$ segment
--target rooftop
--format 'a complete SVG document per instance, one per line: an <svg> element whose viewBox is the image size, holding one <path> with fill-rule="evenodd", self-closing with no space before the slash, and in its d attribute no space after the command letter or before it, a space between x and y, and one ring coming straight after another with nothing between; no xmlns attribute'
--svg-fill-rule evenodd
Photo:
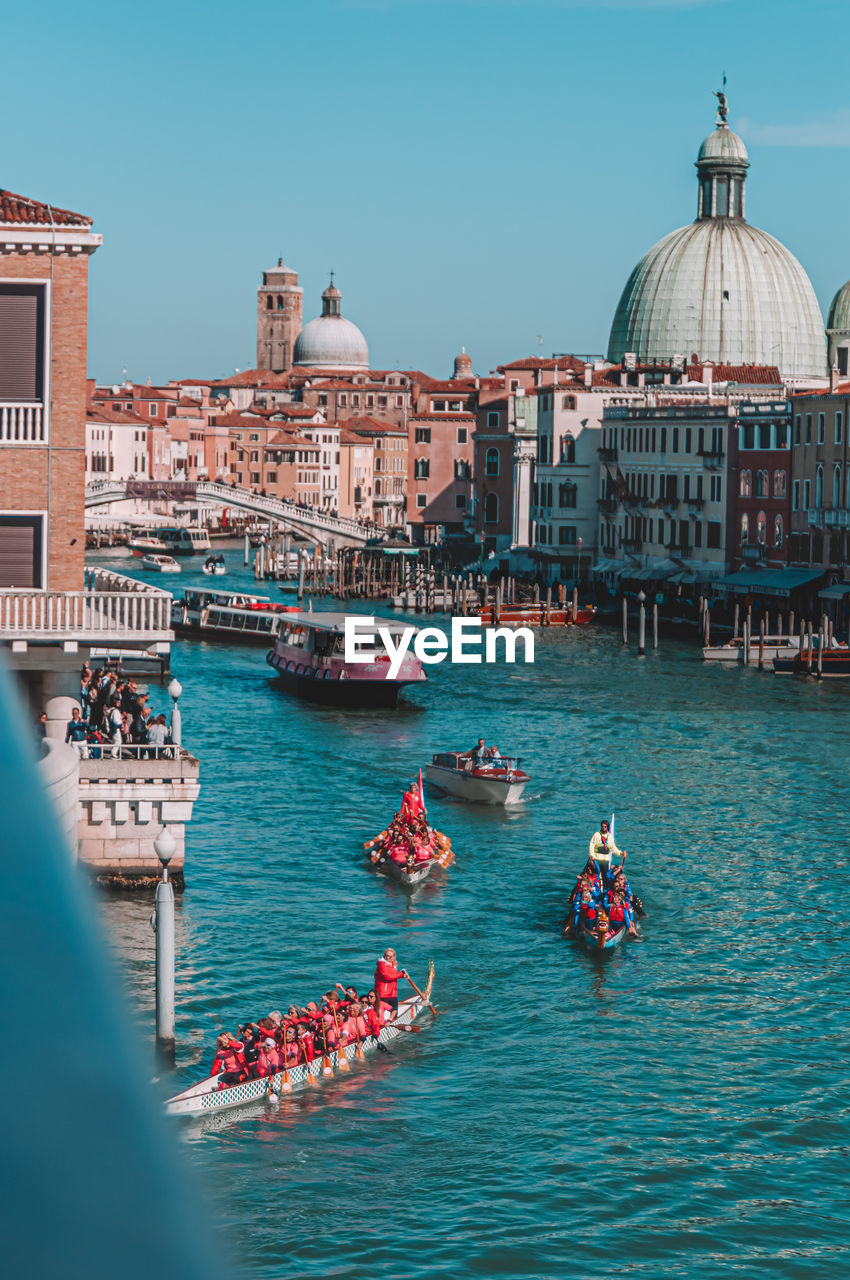
<svg viewBox="0 0 850 1280"><path fill-rule="evenodd" d="M35 226L48 226L54 225L69 226L90 227L93 221L90 217L0 189L0 223L29 224Z"/></svg>

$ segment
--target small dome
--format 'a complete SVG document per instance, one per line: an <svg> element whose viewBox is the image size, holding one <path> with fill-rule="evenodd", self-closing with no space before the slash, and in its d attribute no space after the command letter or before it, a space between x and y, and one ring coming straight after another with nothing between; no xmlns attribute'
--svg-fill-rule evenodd
<svg viewBox="0 0 850 1280"><path fill-rule="evenodd" d="M744 166L749 166L747 150L741 138L731 130L725 122L720 122L714 131L705 138L700 147L696 164L730 164Z"/></svg>
<svg viewBox="0 0 850 1280"><path fill-rule="evenodd" d="M329 286L322 293L322 315L304 326L296 341L293 354L293 362L295 366L329 369L354 370L369 370L369 355L366 340L358 327L341 315L341 293L334 284L332 275Z"/></svg>
<svg viewBox="0 0 850 1280"><path fill-rule="evenodd" d="M833 299L829 309L827 325L827 330L831 333L850 333L850 280L839 289Z"/></svg>
<svg viewBox="0 0 850 1280"><path fill-rule="evenodd" d="M453 380L473 378L473 366L471 357L466 352L465 348L462 348L462 353L454 358L454 371L452 377Z"/></svg>
<svg viewBox="0 0 850 1280"><path fill-rule="evenodd" d="M368 370L369 364L368 345L358 326L339 315L317 317L305 325L295 342L293 365L304 367Z"/></svg>

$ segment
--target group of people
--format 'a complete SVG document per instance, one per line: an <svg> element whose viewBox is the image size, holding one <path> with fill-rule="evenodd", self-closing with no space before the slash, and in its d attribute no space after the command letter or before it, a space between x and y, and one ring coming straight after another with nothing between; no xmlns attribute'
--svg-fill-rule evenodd
<svg viewBox="0 0 850 1280"><path fill-rule="evenodd" d="M159 755L172 742L165 714L156 714L149 706L149 695L139 692L137 681L131 677L125 680L116 673L99 667L93 670L88 663L83 663L80 680L80 708L74 707L66 729L65 742L73 745L83 758L99 758L103 755L119 758L126 747L126 754L137 756Z"/></svg>
<svg viewBox="0 0 850 1280"><path fill-rule="evenodd" d="M426 812L418 782L414 780L404 794L400 810L394 814L388 828L366 846L371 852L372 860L379 864L389 857L397 866L411 870L431 860L435 852L435 834L427 822Z"/></svg>
<svg viewBox="0 0 850 1280"><path fill-rule="evenodd" d="M504 766L505 762L497 746L487 747L483 738L479 738L475 747L463 754L464 758L468 762L467 769L499 769Z"/></svg>
<svg viewBox="0 0 850 1280"><path fill-rule="evenodd" d="M632 892L624 870L626 854L617 848L607 820L603 819L590 841L587 862L578 876L568 902L567 915L563 930L565 937L577 933L580 927L594 933L603 930L607 936L625 927L629 934L636 935L635 916L644 914L642 905ZM618 855L623 860L618 865L613 861Z"/></svg>
<svg viewBox="0 0 850 1280"><path fill-rule="evenodd" d="M389 947L377 961L373 987L361 998L356 988L338 983L325 994L321 1002L311 1001L304 1007L291 1005L285 1016L279 1011L273 1011L255 1023L247 1023L237 1028L237 1035L226 1033L219 1036L210 1075L219 1077L218 1086L222 1088L256 1077L270 1077L301 1064L308 1064L352 1043L361 1048L371 1039L377 1040L383 1028L393 1023L398 1013L398 980L410 980L406 970L398 968L395 950Z"/></svg>

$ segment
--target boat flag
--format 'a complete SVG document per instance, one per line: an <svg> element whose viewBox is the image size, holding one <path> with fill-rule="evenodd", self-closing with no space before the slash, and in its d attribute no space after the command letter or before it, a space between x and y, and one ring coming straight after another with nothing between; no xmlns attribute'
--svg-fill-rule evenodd
<svg viewBox="0 0 850 1280"><path fill-rule="evenodd" d="M611 839L612 845L616 845L615 834L615 814L612 810L612 813L609 825L609 831Z"/></svg>
<svg viewBox="0 0 850 1280"><path fill-rule="evenodd" d="M418 776L418 786L420 801L423 814L427 812L424 799L423 783L422 778L422 770L420 765Z"/></svg>

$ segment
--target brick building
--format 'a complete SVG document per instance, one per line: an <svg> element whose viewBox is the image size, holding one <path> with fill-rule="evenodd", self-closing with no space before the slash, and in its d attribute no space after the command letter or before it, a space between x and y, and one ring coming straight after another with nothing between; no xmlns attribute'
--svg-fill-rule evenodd
<svg viewBox="0 0 850 1280"><path fill-rule="evenodd" d="M76 590L82 587L85 539L83 503L66 499L83 490L85 461L87 314L89 257L102 243L86 216L4 191L0 192L0 482L0 587Z"/></svg>
<svg viewBox="0 0 850 1280"><path fill-rule="evenodd" d="M800 393L791 397L790 506L789 561L796 565L838 569L850 562L850 460L847 435L850 410L850 383L833 376L832 390Z"/></svg>
<svg viewBox="0 0 850 1280"><path fill-rule="evenodd" d="M295 344L302 327L303 303L303 291L298 282L298 274L285 266L282 259L278 259L277 267L263 273L262 285L258 289L257 336L257 369L282 373L292 367Z"/></svg>

